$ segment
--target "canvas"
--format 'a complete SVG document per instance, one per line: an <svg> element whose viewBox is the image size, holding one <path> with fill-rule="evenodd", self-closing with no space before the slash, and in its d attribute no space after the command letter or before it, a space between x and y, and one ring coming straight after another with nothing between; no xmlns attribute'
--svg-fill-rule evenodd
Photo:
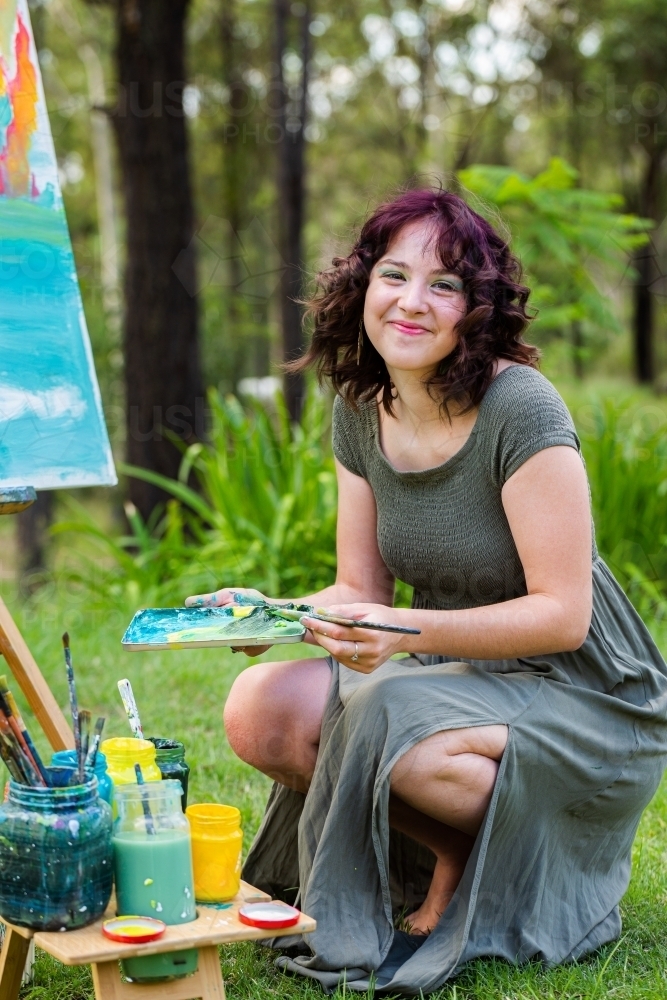
<svg viewBox="0 0 667 1000"><path fill-rule="evenodd" d="M31 486L40 489L117 483L106 429L58 178L56 160L26 0L0 0L0 487Z"/></svg>

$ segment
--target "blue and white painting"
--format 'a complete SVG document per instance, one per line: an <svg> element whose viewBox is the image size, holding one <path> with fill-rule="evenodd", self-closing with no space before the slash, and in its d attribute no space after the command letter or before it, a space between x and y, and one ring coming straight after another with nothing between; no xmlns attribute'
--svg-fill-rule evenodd
<svg viewBox="0 0 667 1000"><path fill-rule="evenodd" d="M41 489L116 483L116 479L58 179L56 159L26 0L0 0L0 487L29 486Z"/></svg>

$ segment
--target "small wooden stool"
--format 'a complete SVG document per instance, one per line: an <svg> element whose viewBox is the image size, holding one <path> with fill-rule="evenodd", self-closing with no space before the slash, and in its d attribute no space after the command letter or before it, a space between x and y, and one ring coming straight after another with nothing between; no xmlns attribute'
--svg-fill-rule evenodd
<svg viewBox="0 0 667 1000"><path fill-rule="evenodd" d="M244 902L269 900L269 896L242 882L240 891L226 910L198 905L198 918L193 922L168 927L164 935L157 941L139 945L120 944L107 939L101 932L102 921L115 916L113 900L103 918L88 927L68 932L40 932L6 923L5 939L0 956L0 1000L17 1000L26 959L31 941L65 965L91 965L96 1000L226 1000L218 952L218 944L313 932L317 922L303 914L299 923L286 929L269 931L244 925L238 918L238 909ZM149 983L128 983L121 979L119 963L121 959L162 953L194 947L198 949L198 970L193 975L179 979Z"/></svg>

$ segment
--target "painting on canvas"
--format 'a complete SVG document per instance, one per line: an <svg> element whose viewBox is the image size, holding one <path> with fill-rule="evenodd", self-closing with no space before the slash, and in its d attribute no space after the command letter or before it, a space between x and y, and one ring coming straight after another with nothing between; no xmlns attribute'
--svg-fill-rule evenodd
<svg viewBox="0 0 667 1000"><path fill-rule="evenodd" d="M115 483L116 479L94 367L59 183L56 160L26 0L0 0L0 486L33 486L40 489Z"/></svg>

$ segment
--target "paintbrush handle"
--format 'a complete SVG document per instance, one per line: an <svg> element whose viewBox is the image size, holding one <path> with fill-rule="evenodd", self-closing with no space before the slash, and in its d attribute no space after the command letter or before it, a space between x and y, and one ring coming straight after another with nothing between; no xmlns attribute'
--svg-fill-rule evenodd
<svg viewBox="0 0 667 1000"><path fill-rule="evenodd" d="M144 737L138 709L130 681L127 679L122 679L117 682L118 689L124 706L133 735L137 738L143 739Z"/></svg>
<svg viewBox="0 0 667 1000"><path fill-rule="evenodd" d="M314 612L301 616L312 618L326 622L351 627L415 635L421 634L421 630L397 625L373 622L363 619L359 620L351 619L325 613Z"/></svg>
<svg viewBox="0 0 667 1000"><path fill-rule="evenodd" d="M149 835L154 835L156 832L148 798L142 790L141 797L142 805L146 823L146 830ZM142 786L145 784L141 767L137 762L134 766L138 786Z"/></svg>

